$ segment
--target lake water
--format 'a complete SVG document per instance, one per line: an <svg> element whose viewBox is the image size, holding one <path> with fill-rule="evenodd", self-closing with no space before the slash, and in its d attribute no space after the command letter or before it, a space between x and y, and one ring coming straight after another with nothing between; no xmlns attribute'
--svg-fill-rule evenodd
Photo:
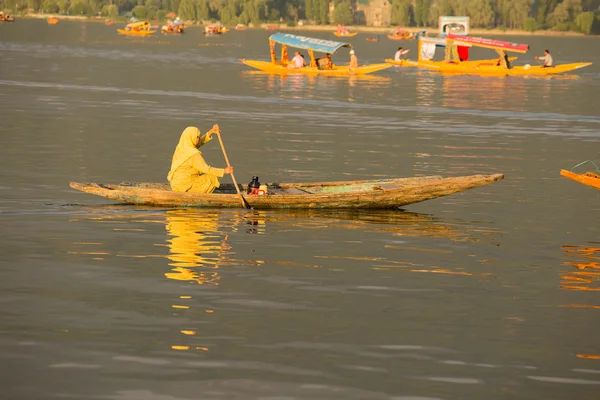
<svg viewBox="0 0 600 400"><path fill-rule="evenodd" d="M285 77L253 73L236 59L268 59L268 31L231 32L221 37L205 38L197 28L181 36L119 37L114 26L64 21L52 26L41 20L0 25L0 225L3 239L0 243L0 381L3 399L117 399L121 400L258 399L597 399L600 382L600 192L559 176L559 171L586 160L600 161L600 55L598 38L510 37L505 40L530 43L530 53L517 60L522 66L549 47L557 63L591 61L595 64L574 74L550 78L492 78L442 75L410 69L388 69L369 78ZM192 124L204 131L218 122L239 183L258 175L262 181L306 182L425 175L459 176L480 173L505 173L505 180L455 195L405 207L404 211L272 211L167 209L126 206L69 189L69 181L165 181L173 151L182 130ZM361 63L377 63L393 55L399 42L368 43L364 32L351 39ZM225 166L217 141L202 150L210 165ZM402 43L415 56L415 41ZM348 62L342 49L333 61ZM330 33L313 33L317 37L335 39ZM494 57L483 50L475 57Z"/></svg>

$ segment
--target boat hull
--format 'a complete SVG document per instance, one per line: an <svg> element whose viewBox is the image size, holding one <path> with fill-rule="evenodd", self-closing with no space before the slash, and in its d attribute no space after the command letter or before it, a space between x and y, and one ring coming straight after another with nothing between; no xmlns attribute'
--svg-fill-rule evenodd
<svg viewBox="0 0 600 400"><path fill-rule="evenodd" d="M502 174L444 178L436 176L378 180L287 184L269 184L269 194L262 196L250 195L244 196L250 206L256 209L394 209L407 205L452 194L476 187L486 185L504 179ZM208 194L171 191L168 184L152 183L123 183L118 185L70 182L70 186L74 189L124 203L149 206L233 208L240 208L240 200L232 184L224 184L214 193Z"/></svg>
<svg viewBox="0 0 600 400"><path fill-rule="evenodd" d="M373 73L391 67L391 64L372 64L360 66L356 69L351 70L346 66L337 66L330 70L322 70L312 67L308 67L296 69L290 69L286 66L281 64L274 64L270 62L240 59L241 62L251 67L268 73L289 74L325 75L334 76L364 75Z"/></svg>
<svg viewBox="0 0 600 400"><path fill-rule="evenodd" d="M118 33L122 35L133 36L148 36L153 34L157 31L153 30L147 30L133 31L129 31L122 29L117 29Z"/></svg>
<svg viewBox="0 0 600 400"><path fill-rule="evenodd" d="M560 173L563 176L585 185L593 187L600 190L600 175L596 174L592 172L587 172L584 174L578 174L571 171L561 170Z"/></svg>
<svg viewBox="0 0 600 400"><path fill-rule="evenodd" d="M340 37L353 37L357 35L357 32L347 33L345 33L333 32L335 36Z"/></svg>
<svg viewBox="0 0 600 400"><path fill-rule="evenodd" d="M568 72L591 65L589 62L583 63L562 64L549 68L543 68L539 66L514 66L509 69L496 65L497 59L492 59L488 60L481 60L467 61L459 63L452 63L428 61L409 62L409 66L413 65L421 68L433 70L443 73L484 75L503 76L542 76L559 74ZM514 61L518 57L510 57L509 61Z"/></svg>

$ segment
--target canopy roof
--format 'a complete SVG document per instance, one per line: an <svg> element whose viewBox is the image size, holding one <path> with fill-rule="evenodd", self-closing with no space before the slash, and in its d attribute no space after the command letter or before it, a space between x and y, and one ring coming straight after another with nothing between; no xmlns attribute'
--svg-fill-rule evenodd
<svg viewBox="0 0 600 400"><path fill-rule="evenodd" d="M352 47L349 43L344 43L328 40L301 36L285 33L275 33L269 37L269 40L296 48L317 51L327 53L333 53L342 47L346 47L350 48Z"/></svg>
<svg viewBox="0 0 600 400"><path fill-rule="evenodd" d="M452 41L457 45L474 46L499 50L514 51L512 52L526 53L530 47L526 44L520 44L501 41L497 40L489 39L478 37L464 36L452 34L448 34L445 39Z"/></svg>

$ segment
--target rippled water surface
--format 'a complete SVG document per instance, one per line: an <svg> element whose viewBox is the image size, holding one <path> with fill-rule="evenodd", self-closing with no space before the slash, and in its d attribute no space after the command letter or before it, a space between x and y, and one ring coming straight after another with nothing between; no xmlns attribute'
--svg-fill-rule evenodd
<svg viewBox="0 0 600 400"><path fill-rule="evenodd" d="M599 191L560 177L558 172L585 160L600 161L600 57L597 38L514 37L507 40L530 43L531 51L516 63L534 63L533 56L550 47L556 62L592 61L596 64L572 75L550 78L493 78L441 75L409 69L389 69L367 78L283 77L250 72L237 58L268 59L267 31L230 32L222 37L205 38L197 28L180 37L118 38L114 27L73 22L18 21L0 26L0 227L3 239L0 243L0 382L5 399L407 399L597 399L600 382L600 264ZM265 181L321 181L423 175L459 176L480 173L505 173L504 181L393 211L264 211L143 208L121 205L69 189L69 181L164 181L179 134L189 124L204 130L218 122L239 182L258 174ZM368 43L363 33L351 39L361 62L379 62L392 55L399 42ZM203 153L212 166L225 166L217 143L211 143ZM343 49L333 61L347 62ZM402 45L417 52L414 41ZM475 51L476 58L491 54Z"/></svg>

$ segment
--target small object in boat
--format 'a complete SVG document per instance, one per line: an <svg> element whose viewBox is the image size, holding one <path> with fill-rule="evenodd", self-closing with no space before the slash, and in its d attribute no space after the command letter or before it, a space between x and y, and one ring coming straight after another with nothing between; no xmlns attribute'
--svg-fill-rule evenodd
<svg viewBox="0 0 600 400"><path fill-rule="evenodd" d="M265 184L261 184L259 187L258 191L258 195L266 195L267 193L267 185Z"/></svg>
<svg viewBox="0 0 600 400"><path fill-rule="evenodd" d="M260 187L259 177L257 176L253 176L251 181L248 185L247 192L247 194L251 195L254 194L258 194L258 191Z"/></svg>

